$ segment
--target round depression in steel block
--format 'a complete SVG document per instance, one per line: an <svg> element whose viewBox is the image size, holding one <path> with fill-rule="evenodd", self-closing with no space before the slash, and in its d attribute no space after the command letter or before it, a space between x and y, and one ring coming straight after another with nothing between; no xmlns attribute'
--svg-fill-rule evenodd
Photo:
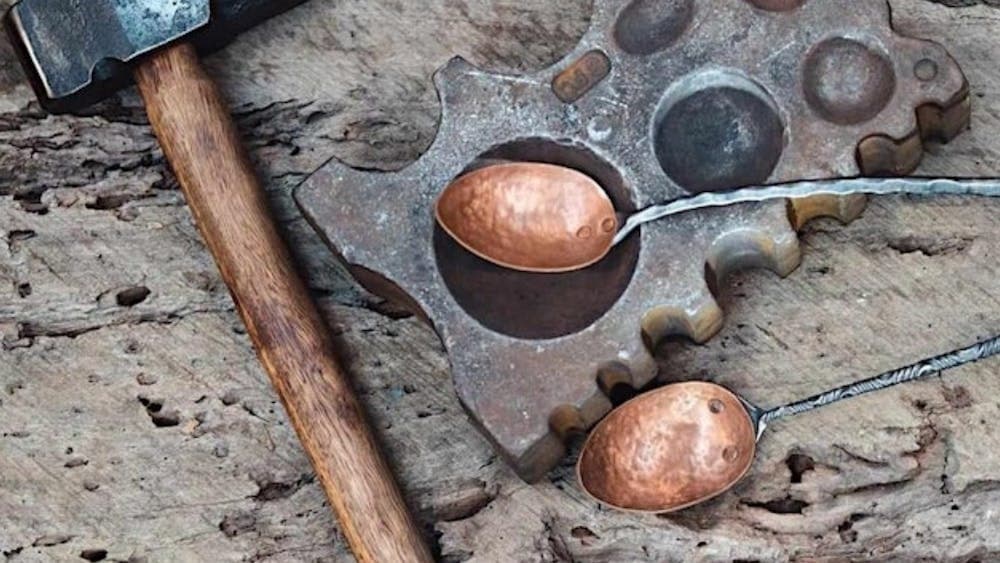
<svg viewBox="0 0 1000 563"><path fill-rule="evenodd" d="M724 70L711 70L697 73L681 80L666 94L654 119L652 133L655 155L666 175L682 188L690 192L716 191L763 183L768 179L780 160L785 144L785 126L773 98L761 86L740 74Z"/></svg>
<svg viewBox="0 0 1000 563"><path fill-rule="evenodd" d="M752 5L763 10L775 12L783 12L795 10L805 4L806 0L746 0Z"/></svg>
<svg viewBox="0 0 1000 563"><path fill-rule="evenodd" d="M821 42L812 49L804 64L803 86L806 99L812 109L825 120L839 125L851 125L866 122L876 117L889 104L896 90L896 76L891 62L878 50L854 39L836 37Z"/></svg>
<svg viewBox="0 0 1000 563"><path fill-rule="evenodd" d="M434 247L437 266L449 291L463 310L487 328L510 337L533 340L552 339L579 332L589 327L614 306L631 281L639 257L640 241L636 235L619 245L606 257L595 265L580 271L556 274L520 272L495 265L471 254L437 225L434 235ZM603 187L619 211L626 212L635 210L630 193L615 168L584 147L563 145L547 139L524 139L501 145L484 154L464 172L499 161L539 162L566 166L587 174Z"/></svg>
<svg viewBox="0 0 1000 563"><path fill-rule="evenodd" d="M694 0L633 0L620 13L614 26L614 38L619 47L626 52L635 55L649 55L667 48L675 43L690 25L694 17L695 7Z"/></svg>

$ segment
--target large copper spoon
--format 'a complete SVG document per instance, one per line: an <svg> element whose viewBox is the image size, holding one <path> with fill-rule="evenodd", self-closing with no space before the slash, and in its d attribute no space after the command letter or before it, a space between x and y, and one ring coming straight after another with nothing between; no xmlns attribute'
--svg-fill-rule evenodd
<svg viewBox="0 0 1000 563"><path fill-rule="evenodd" d="M601 186L589 176L568 167L528 162L509 162L482 167L462 176L445 188L435 204L435 215L442 228L469 251L495 264L516 270L553 273L579 270L600 261L615 246L644 224L696 210L781 199L796 199L823 195L842 196L858 194L877 195L902 194L921 195L968 195L1000 197L1000 179L859 178L801 182L745 188L726 192L708 192L649 207L628 216L621 225L613 203Z"/></svg>
<svg viewBox="0 0 1000 563"><path fill-rule="evenodd" d="M688 382L672 384L639 396L616 409L597 426L586 441L577 466L578 478L585 491L602 503L621 510L656 513L673 512L703 502L728 490L741 480L752 464L756 451L756 444L769 423L779 418L804 412L849 398L934 375L958 366L978 361L1000 353L1000 335L989 340L796 402L765 410L719 385L705 382Z"/></svg>

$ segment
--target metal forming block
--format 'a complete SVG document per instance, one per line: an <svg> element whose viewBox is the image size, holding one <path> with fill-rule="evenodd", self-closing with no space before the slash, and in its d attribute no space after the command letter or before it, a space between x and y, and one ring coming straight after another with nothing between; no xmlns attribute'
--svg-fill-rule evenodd
<svg viewBox="0 0 1000 563"><path fill-rule="evenodd" d="M821 214L851 221L865 206L862 198L818 198L796 202L747 205L680 216L644 227L594 267L568 274L522 274L491 265L464 250L434 225L433 206L437 195L460 174L497 160L536 161L570 166L590 175L604 187L619 209L626 212L693 193L761 183L840 176L911 173L919 161L925 139L947 141L968 126L969 90L961 70L940 45L895 34L885 0L596 0L591 27L574 51L554 66L530 75L514 76L486 72L456 58L434 76L442 104L442 119L435 142L417 162L397 173L372 173L331 162L300 187L295 196L307 217L367 287L385 296L405 301L434 326L450 356L455 387L472 419L525 480L537 480L564 456L566 435L589 428L611 408L605 391L620 383L641 387L657 374L651 350L664 338L681 335L702 342L720 330L723 314L710 289L736 268L764 267L786 276L799 265L797 228Z"/></svg>

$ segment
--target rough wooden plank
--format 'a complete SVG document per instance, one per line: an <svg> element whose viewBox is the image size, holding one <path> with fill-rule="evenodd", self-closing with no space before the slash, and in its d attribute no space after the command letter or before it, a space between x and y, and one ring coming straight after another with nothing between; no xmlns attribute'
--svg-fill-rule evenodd
<svg viewBox="0 0 1000 563"><path fill-rule="evenodd" d="M1000 555L993 506L999 499L996 365L979 366L777 424L762 443L759 461L744 485L706 506L669 518L620 515L601 510L576 489L569 460L545 482L531 487L517 480L470 425L450 390L446 360L433 333L412 319L400 319L346 279L291 205L288 190L331 154L358 166L398 168L416 156L433 139L438 109L429 74L454 53L496 69L541 67L569 48L585 25L587 1L565 0L528 6L515 1L468 2L313 2L251 33L209 63L221 78L312 286L338 335L367 406L428 536L447 560L518 561L873 559L986 560ZM106 551L108 560L350 560L304 458L259 367L144 122L135 94L129 91L82 117L46 117L30 101L5 43L0 42L0 356L0 552L13 561L74 560ZM820 221L805 233L805 265L786 281L755 272L734 278L724 292L729 322L722 336L706 346L673 345L664 350L664 379L714 377L768 406L992 333L1000 320L996 294L999 206L990 202L877 200L861 221L848 227ZM1000 162L999 12L988 7L947 8L925 0L893 0L900 30L945 42L970 76L976 101L974 129L953 144L933 149L923 168L927 174L994 175Z"/></svg>

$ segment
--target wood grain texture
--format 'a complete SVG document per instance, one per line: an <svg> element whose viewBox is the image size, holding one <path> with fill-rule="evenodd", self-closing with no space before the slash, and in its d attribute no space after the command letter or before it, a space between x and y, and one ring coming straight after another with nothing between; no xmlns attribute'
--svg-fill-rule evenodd
<svg viewBox="0 0 1000 563"><path fill-rule="evenodd" d="M219 91L203 69L192 46L183 43L163 49L147 58L134 72L153 129L176 176L199 229L218 266L263 365L289 415L353 551L361 561L430 561L430 556L385 463L346 373L338 362L324 324L292 264L288 250L274 226L264 194Z"/></svg>
<svg viewBox="0 0 1000 563"><path fill-rule="evenodd" d="M1000 502L1000 430L995 423L1000 386L996 364L987 363L782 422L771 429L744 484L706 506L667 518L623 516L598 508L573 483L572 460L536 486L526 486L501 464L464 414L451 389L447 360L433 331L357 289L299 215L288 190L333 154L357 166L400 168L433 140L439 111L429 75L457 52L488 68L513 70L543 67L569 49L587 21L588 0L491 0L367 1L310 2L250 32L205 63L224 90L268 193L276 219L341 349L344 362L428 540L445 561L953 561L996 560L1000 555L995 508ZM149 128L134 89L78 117L44 115L8 65L0 78L0 562L82 561L81 553L134 562L352 561L314 472L278 402ZM728 327L707 346L681 345L664 350L664 379L715 378L767 407L993 333L1000 321L996 299L1000 206L989 201L878 199L858 222L845 228L827 220L810 226L804 237L805 263L788 280L757 272L735 277L723 289ZM986 176L1000 171L1000 11L983 5L952 9L927 0L891 0L901 30L943 42L968 72L974 97L973 129L948 146L931 148L921 174ZM0 41L0 69L11 59Z"/></svg>

